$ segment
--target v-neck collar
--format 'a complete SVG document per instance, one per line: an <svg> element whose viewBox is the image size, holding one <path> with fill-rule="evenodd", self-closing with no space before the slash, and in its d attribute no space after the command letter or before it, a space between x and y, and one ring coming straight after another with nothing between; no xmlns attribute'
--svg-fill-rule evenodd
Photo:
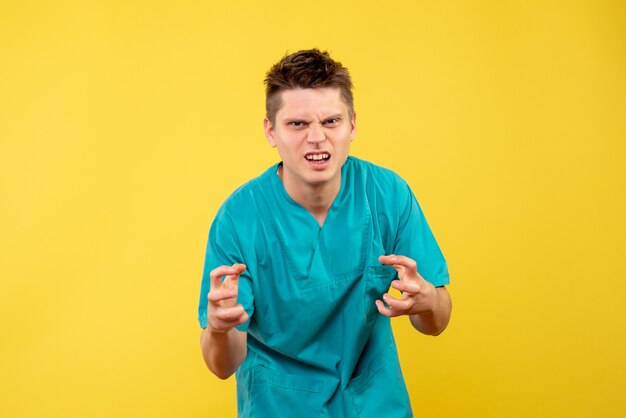
<svg viewBox="0 0 626 418"><path fill-rule="evenodd" d="M278 169L283 165L282 161L276 164L271 170L270 176L271 176L284 200L288 202L292 206L307 213L310 220L315 223L320 232L328 224L330 219L337 211L336 207L343 196L345 189L347 169L347 165L351 162L351 157L348 156L341 169L341 175L340 188L329 208L324 221L322 225L320 226L317 220L310 211L294 200L287 192L282 180L278 174Z"/></svg>

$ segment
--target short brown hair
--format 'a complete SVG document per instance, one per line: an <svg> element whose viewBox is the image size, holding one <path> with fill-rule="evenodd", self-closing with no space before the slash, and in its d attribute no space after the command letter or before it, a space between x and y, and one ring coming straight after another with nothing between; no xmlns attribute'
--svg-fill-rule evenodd
<svg viewBox="0 0 626 418"><path fill-rule="evenodd" d="M341 96L348 108L350 119L354 112L351 78L347 69L339 62L332 59L327 51L316 49L309 50L302 50L285 56L269 70L265 77L266 97L266 116L271 123L275 123L275 117L282 104L280 98L280 92L287 90L301 88L315 88L334 87L339 88Z"/></svg>

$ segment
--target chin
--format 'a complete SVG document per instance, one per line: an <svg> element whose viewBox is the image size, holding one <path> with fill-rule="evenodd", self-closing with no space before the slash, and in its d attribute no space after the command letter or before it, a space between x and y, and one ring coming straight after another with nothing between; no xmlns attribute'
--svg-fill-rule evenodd
<svg viewBox="0 0 626 418"><path fill-rule="evenodd" d="M315 173L307 177L309 179L308 183L312 185L321 185L323 184L332 182L338 175L338 173L322 172L324 173Z"/></svg>

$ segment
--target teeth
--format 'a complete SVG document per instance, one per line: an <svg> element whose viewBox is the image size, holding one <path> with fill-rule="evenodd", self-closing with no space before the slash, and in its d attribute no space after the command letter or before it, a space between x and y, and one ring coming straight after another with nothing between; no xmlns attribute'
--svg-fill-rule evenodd
<svg viewBox="0 0 626 418"><path fill-rule="evenodd" d="M305 157L307 160L311 160L318 161L324 159L328 159L329 157L330 156L326 153L322 154L316 154L308 155Z"/></svg>

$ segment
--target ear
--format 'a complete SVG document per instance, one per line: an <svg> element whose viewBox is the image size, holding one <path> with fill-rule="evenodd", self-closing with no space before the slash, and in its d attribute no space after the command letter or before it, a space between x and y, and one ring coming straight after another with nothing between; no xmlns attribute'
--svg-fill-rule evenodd
<svg viewBox="0 0 626 418"><path fill-rule="evenodd" d="M272 124L267 117L265 117L263 122L264 126L264 132L267 140L270 145L274 148L276 147L276 142L274 136L274 128Z"/></svg>
<svg viewBox="0 0 626 418"><path fill-rule="evenodd" d="M352 142L355 138L356 134L356 112L353 112L353 114L350 122L351 124L351 128L350 139Z"/></svg>

